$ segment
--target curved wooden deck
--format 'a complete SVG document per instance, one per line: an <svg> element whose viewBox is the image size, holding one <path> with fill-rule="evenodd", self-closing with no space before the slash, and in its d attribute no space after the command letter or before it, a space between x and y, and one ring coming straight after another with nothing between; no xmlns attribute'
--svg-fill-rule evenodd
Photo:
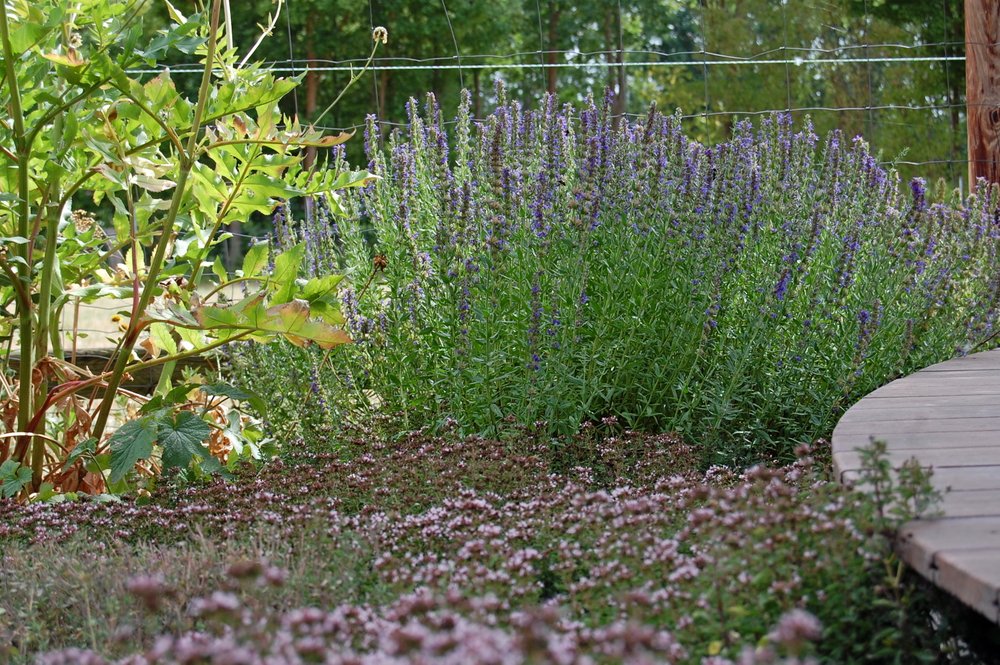
<svg viewBox="0 0 1000 665"><path fill-rule="evenodd" d="M932 483L945 492L941 517L911 521L900 528L898 550L901 557L919 573L995 622L1000 624L1000 349L940 363L878 389L850 408L835 428L832 439L834 469L842 483L857 479L860 462L856 448L867 445L872 437L886 441L890 459L895 466L913 457L933 469Z"/></svg>

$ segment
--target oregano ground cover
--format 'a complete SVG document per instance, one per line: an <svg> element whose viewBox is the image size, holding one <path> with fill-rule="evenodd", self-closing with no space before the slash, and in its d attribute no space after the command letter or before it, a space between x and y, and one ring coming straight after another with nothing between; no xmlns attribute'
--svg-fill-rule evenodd
<svg viewBox="0 0 1000 665"><path fill-rule="evenodd" d="M610 102L560 106L550 97L533 109L507 98L501 86L496 110L481 121L470 118L468 98L454 122L444 122L433 96L422 110L411 101L409 128L393 132L383 146L372 123L366 136L370 170L383 177L343 201L348 217L334 220L325 211L301 220L286 209L275 217L277 245L306 244L307 264L316 272L334 269L356 276L341 300L354 343L331 354L274 347L237 354L237 370L245 384L268 396L284 422L323 429L376 411L397 414L400 428L437 427L453 418L465 432L500 433L507 418L524 425L543 421L551 434L573 434L583 423L613 416L635 429L678 432L701 447L706 463L789 458L796 444L829 434L838 416L856 399L899 375L992 344L998 301L997 194L987 185L965 201L949 191L929 192L921 179L903 184L862 139L835 132L824 138L784 114L734 125L732 140L710 147L688 139L678 118L655 111L636 119L612 117ZM381 272L368 284L373 263Z"/></svg>
<svg viewBox="0 0 1000 665"><path fill-rule="evenodd" d="M338 440L338 454L296 451L258 471L246 466L234 480L197 484L164 483L144 506L133 502L1 503L0 661L56 663L464 663L687 663L922 662L977 662L957 632L968 621L905 575L886 538L895 522L871 501L825 479L822 443L786 467L698 470L697 452L675 436L620 431L607 437L587 428L553 448L543 430L523 431L512 441L419 433L389 440L368 429ZM918 484L895 489L875 459L870 466L887 497L923 496Z"/></svg>

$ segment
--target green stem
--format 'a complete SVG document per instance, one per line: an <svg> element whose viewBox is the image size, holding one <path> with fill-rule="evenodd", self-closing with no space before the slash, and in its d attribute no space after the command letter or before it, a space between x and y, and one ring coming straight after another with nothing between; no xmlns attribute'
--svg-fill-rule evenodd
<svg viewBox="0 0 1000 665"><path fill-rule="evenodd" d="M17 296L15 300L18 309L30 307L30 296L24 285L6 260L0 259L0 270L11 280Z"/></svg>
<svg viewBox="0 0 1000 665"><path fill-rule="evenodd" d="M208 302L211 298L213 296L221 291L225 288L243 282L261 282L265 283L269 281L268 277L260 275L255 276L234 278L224 283L219 284L200 298L202 302Z"/></svg>
<svg viewBox="0 0 1000 665"><path fill-rule="evenodd" d="M344 95L353 85L369 68L378 49L378 42L376 42L367 60L357 74L353 74L347 83L330 105L313 120L310 121L314 124L319 123L326 114L333 109Z"/></svg>
<svg viewBox="0 0 1000 665"><path fill-rule="evenodd" d="M35 338L35 357L41 359L47 355L49 336L53 281L57 267L56 262L56 254L60 208L49 204L46 217L46 237L45 250L40 278L40 288L38 306L38 315ZM44 439L36 439L32 451L33 489L40 485L44 458ZM47 393L47 383L43 378L38 387L40 395ZM58 325L54 325L54 331L58 333Z"/></svg>
<svg viewBox="0 0 1000 665"><path fill-rule="evenodd" d="M180 155L180 168L169 210L166 215L160 237L150 262L146 284L130 318L129 327L126 333L103 398L94 427L93 436L100 440L107 425L116 392L127 369L132 350L137 342L144 323L139 319L150 303L172 234L175 221L185 194L187 180L197 158L198 136L207 105L216 52L221 5L221 0L214 0L212 7L203 75L199 90L192 129L186 152Z"/></svg>
<svg viewBox="0 0 1000 665"><path fill-rule="evenodd" d="M219 339L201 347L171 355L135 363L129 365L125 368L127 372L131 373L165 364L171 362L177 362L189 358L198 356L222 346L243 339L257 331L257 328L252 330L245 330L224 339Z"/></svg>
<svg viewBox="0 0 1000 665"><path fill-rule="evenodd" d="M219 212L208 237L213 239L218 234L226 217L229 213L237 197L241 191L244 183L250 172L255 165L255 161L260 154L259 144L254 150L252 155L247 159L237 180L232 184L230 193ZM210 243L206 243L199 253L194 263L189 287L192 291L197 288L201 278L202 267L212 246Z"/></svg>
<svg viewBox="0 0 1000 665"><path fill-rule="evenodd" d="M46 198L49 202L45 211L45 247L40 278L40 288L38 304L38 315L35 357L42 358L47 354L51 312L53 283L57 269L57 244L61 211L58 178L49 184ZM57 138L56 145L62 140L63 121L61 116L55 116L53 125L54 133ZM38 135L38 127L31 134L31 139ZM41 385L41 391L45 392L45 386ZM58 323L53 328L58 329Z"/></svg>
<svg viewBox="0 0 1000 665"><path fill-rule="evenodd" d="M16 215L18 235L28 238L30 213L29 206L29 171L30 145L26 140L23 109L15 69L15 56L10 39L8 17L6 3L0 3L0 41L2 45L4 64L10 95L9 107L14 126L13 137L17 159L18 202ZM32 378L33 363L32 358L32 308L30 301L18 306L21 355L18 380L18 428L24 432L31 419L33 391ZM28 262L29 245L18 245L17 254L26 262L17 266L22 285L31 285L31 268Z"/></svg>

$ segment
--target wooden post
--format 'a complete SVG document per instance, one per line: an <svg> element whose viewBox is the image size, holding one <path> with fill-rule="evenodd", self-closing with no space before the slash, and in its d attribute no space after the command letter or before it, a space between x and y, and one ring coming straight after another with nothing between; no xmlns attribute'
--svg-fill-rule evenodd
<svg viewBox="0 0 1000 665"><path fill-rule="evenodd" d="M970 191L974 190L978 178L983 178L992 183L1000 183L1000 3L995 0L965 0L966 75L969 177Z"/></svg>

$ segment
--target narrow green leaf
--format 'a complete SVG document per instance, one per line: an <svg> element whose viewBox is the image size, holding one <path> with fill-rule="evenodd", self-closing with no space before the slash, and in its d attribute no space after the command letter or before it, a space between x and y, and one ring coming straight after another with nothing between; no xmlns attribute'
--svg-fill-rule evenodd
<svg viewBox="0 0 1000 665"><path fill-rule="evenodd" d="M178 24L183 24L187 22L186 17L173 6L168 0L164 0L170 18Z"/></svg>
<svg viewBox="0 0 1000 665"><path fill-rule="evenodd" d="M266 403L261 397L254 393L223 383L217 383L213 384L200 386L201 391L213 396L224 396L236 401L243 401L248 402L260 415L266 415Z"/></svg>
<svg viewBox="0 0 1000 665"><path fill-rule="evenodd" d="M269 256L269 245L268 241L263 241L255 244L249 248L244 258L242 269L243 277L249 278L257 276L266 268Z"/></svg>
<svg viewBox="0 0 1000 665"><path fill-rule="evenodd" d="M275 259L275 266L270 285L273 295L272 303L281 304L289 302L293 298L295 291L295 281L298 276L300 266L305 254L305 243L299 243L278 255Z"/></svg>
<svg viewBox="0 0 1000 665"><path fill-rule="evenodd" d="M227 282L229 277L226 269L220 257L217 255L213 263L212 268L213 273L218 277L221 283Z"/></svg>

